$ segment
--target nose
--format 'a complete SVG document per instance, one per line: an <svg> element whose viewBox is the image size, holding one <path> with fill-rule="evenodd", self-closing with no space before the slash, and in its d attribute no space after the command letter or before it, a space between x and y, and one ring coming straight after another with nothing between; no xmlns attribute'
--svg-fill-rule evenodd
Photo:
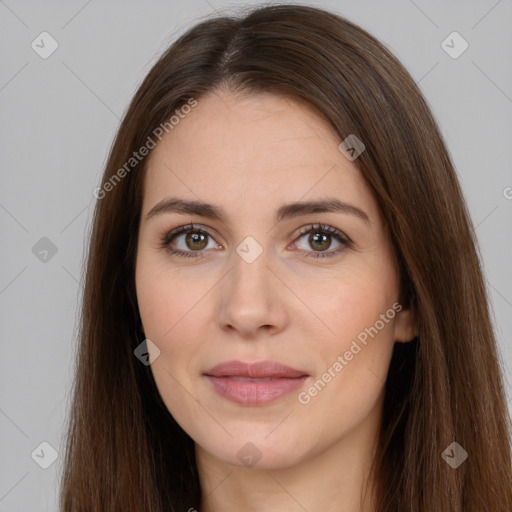
<svg viewBox="0 0 512 512"><path fill-rule="evenodd" d="M233 266L225 278L220 289L221 297L218 315L218 320L220 328L225 331L236 332L241 337L248 339L255 339L260 335L267 336L274 335L286 328L289 321L288 313L289 309L285 306L286 294L282 282L275 276L275 270L270 269L266 252L264 251L255 261L247 262L235 252L233 256Z"/></svg>

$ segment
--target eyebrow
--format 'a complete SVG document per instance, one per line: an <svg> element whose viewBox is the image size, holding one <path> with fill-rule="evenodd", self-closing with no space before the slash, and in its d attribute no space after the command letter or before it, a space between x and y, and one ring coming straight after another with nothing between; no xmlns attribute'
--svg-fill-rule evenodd
<svg viewBox="0 0 512 512"><path fill-rule="evenodd" d="M297 202L285 204L279 207L275 215L275 222L304 215L328 212L347 214L355 216L369 225L371 224L369 217L364 211L357 207L348 203L339 200L335 198L327 198L322 200ZM227 225L227 215L221 207L208 203L200 201L186 200L173 197L169 197L159 202L148 211L145 219L149 219L158 215L166 213L177 213L185 215L196 215L219 221Z"/></svg>

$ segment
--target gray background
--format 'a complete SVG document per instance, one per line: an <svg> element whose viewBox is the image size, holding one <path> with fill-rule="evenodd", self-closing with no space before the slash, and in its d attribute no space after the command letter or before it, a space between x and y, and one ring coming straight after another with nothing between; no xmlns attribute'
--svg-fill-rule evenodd
<svg viewBox="0 0 512 512"><path fill-rule="evenodd" d="M0 512L56 511L61 458L44 470L35 461L44 459L39 444L45 441L61 453L76 341L76 323L85 244L94 205L93 189L97 187L118 122L136 88L158 56L176 37L202 17L254 2L224 3L220 0L154 1L0 1L0 35L2 62L0 70L1 146L2 185L0 195L0 223L2 235L0 290L2 353L0 360L0 437L2 443L0 473ZM357 23L384 42L406 66L423 91L439 123L457 169L479 239L506 373L508 398L512 398L510 372L512 368L512 275L510 268L512 241L512 0L452 1L400 0L386 1L318 1L310 4L334 10ZM458 31L470 46L455 60L440 45L452 31ZM44 60L30 46L46 30L60 45L54 53ZM43 237L50 239L58 252L37 252L45 249ZM460 41L447 40L453 52L461 48Z"/></svg>

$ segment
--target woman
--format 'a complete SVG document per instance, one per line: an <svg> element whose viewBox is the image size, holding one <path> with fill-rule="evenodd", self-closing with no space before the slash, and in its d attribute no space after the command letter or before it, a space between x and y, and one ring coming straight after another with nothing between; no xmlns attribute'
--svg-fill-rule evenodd
<svg viewBox="0 0 512 512"><path fill-rule="evenodd" d="M240 18L215 18L196 25L171 46L152 69L137 92L118 131L100 187L92 232L83 302L80 344L61 495L62 511L299 510L387 512L512 511L510 425L496 345L473 230L449 155L428 107L410 75L382 44L348 20L316 8L283 5L259 8Z"/></svg>

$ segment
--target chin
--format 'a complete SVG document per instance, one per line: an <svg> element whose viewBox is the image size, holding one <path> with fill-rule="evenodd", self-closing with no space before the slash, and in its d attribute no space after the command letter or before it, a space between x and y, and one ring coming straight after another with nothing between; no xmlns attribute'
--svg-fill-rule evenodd
<svg viewBox="0 0 512 512"><path fill-rule="evenodd" d="M273 440L268 435L268 428L264 434L258 435L254 433L246 435L235 436L217 444L212 444L211 436L207 443L201 444L202 449L214 457L228 464L249 469L276 470L289 468L301 462L306 457L305 447L299 443L299 436L296 441L293 435L276 436Z"/></svg>

